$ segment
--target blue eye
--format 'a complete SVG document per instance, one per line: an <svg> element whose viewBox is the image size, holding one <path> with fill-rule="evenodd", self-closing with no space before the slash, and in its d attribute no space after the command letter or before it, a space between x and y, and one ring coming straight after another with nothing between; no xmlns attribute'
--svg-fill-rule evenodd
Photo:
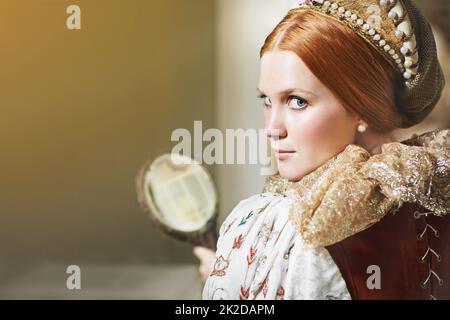
<svg viewBox="0 0 450 320"><path fill-rule="evenodd" d="M289 96L288 104L292 109L301 110L305 109L308 105L307 101L302 98L294 96L290 97Z"/></svg>
<svg viewBox="0 0 450 320"><path fill-rule="evenodd" d="M266 107L270 107L272 104L271 99L269 97L265 96L260 96L260 97L262 100L263 105Z"/></svg>

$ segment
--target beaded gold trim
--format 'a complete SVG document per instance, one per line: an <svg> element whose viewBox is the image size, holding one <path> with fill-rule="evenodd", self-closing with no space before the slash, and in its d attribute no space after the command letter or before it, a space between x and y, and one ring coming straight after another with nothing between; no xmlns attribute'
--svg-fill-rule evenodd
<svg viewBox="0 0 450 320"><path fill-rule="evenodd" d="M419 55L417 49L417 45L411 21L407 14L406 10L400 0L362 0L358 1L346 0L297 0L292 9L312 9L325 14L343 23L353 29L386 58L403 76L408 81L415 76L418 72Z"/></svg>

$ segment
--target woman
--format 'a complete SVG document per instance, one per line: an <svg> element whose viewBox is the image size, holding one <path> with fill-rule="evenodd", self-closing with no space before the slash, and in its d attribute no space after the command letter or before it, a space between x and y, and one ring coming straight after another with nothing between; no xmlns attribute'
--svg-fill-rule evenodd
<svg viewBox="0 0 450 320"><path fill-rule="evenodd" d="M292 9L267 38L261 50L261 59L259 88L264 107L265 128L277 158L278 174L268 178L263 192L240 202L222 224L214 258L206 249L197 247L194 252L202 260L201 271L209 274L203 292L203 299L450 299L450 222L446 214L450 211L449 160L448 130L437 130L400 142L393 141L392 131L397 128L406 128L421 122L431 111L439 99L444 83L430 26L410 0L338 0L332 1L302 0Z"/></svg>

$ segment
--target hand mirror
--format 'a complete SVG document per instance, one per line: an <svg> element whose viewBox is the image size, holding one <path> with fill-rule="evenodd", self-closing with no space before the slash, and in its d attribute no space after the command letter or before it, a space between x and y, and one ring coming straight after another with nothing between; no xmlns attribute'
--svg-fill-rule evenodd
<svg viewBox="0 0 450 320"><path fill-rule="evenodd" d="M163 231L179 240L187 241L194 245L203 246L215 250L217 238L216 231L216 224L218 212L218 196L216 188L210 175L206 169L196 161L189 157L177 154L163 154L154 160L146 162L140 171L136 179L138 198L140 205L149 215L151 220Z"/></svg>

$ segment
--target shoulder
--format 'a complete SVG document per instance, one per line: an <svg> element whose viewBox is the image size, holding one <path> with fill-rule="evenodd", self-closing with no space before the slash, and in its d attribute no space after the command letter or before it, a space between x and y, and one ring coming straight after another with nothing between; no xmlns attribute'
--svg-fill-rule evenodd
<svg viewBox="0 0 450 320"><path fill-rule="evenodd" d="M407 202L415 203L439 214L444 214L448 212L448 201L450 174L450 130L437 130L415 136L402 142L392 143L383 145L381 154L374 155L365 163L360 171L363 177L376 181L384 195L402 203Z"/></svg>

